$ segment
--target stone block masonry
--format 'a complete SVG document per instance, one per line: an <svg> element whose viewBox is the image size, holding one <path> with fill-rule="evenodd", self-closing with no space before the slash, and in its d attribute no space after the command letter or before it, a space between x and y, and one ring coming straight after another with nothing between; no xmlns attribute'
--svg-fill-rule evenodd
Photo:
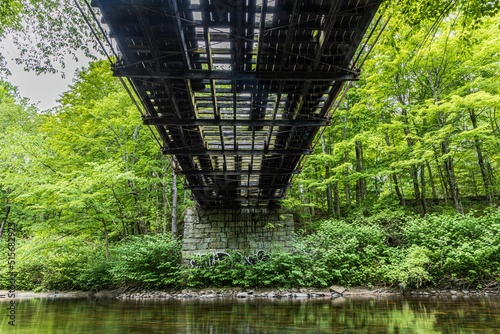
<svg viewBox="0 0 500 334"><path fill-rule="evenodd" d="M201 209L187 208L184 217L184 230L183 259L187 260L198 254L204 254L208 253L238 251L245 255L252 255L261 250L268 252L274 247L288 248L292 245L294 226L293 215L280 213L279 210L257 209Z"/></svg>

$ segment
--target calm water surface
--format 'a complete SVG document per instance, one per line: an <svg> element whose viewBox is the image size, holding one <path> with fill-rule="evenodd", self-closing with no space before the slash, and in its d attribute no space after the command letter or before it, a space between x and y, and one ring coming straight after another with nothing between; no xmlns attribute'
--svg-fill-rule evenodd
<svg viewBox="0 0 500 334"><path fill-rule="evenodd" d="M72 334L83 333L395 333L500 333L500 298L432 297L411 298L395 297L376 297L372 298L345 298L318 300L263 299L241 300L123 301L103 299L30 299L16 301L16 327L8 325L7 309L8 303L5 299L0 302L1 310L0 333L68 333Z"/></svg>

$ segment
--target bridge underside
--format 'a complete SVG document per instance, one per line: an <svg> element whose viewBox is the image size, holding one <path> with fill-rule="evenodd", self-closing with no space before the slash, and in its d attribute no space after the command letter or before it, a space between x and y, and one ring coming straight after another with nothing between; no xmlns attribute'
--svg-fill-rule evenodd
<svg viewBox="0 0 500 334"><path fill-rule="evenodd" d="M181 174L185 175L186 185L202 208L268 207L279 203L300 167L302 157L311 153L313 140L321 127L329 124L329 111L341 92L345 81L357 79L356 52L381 0L136 0L94 0L93 5L99 8L106 24L121 53L113 69L116 75L128 78L139 96L145 109L144 123L155 127L164 145L163 151L174 156Z"/></svg>

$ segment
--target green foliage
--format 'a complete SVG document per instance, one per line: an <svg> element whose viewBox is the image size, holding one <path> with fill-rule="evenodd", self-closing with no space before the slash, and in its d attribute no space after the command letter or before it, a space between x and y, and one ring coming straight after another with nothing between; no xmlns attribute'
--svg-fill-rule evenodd
<svg viewBox="0 0 500 334"><path fill-rule="evenodd" d="M104 246L83 237L64 236L35 237L28 239L18 239L16 250L17 289L42 290L71 289L98 290L116 286L152 289L190 287L265 287L278 288L307 287L324 287L334 284L348 286L359 285L368 286L381 284L406 289L422 287L451 287L476 288L500 282L500 211L492 210L481 215L431 215L423 217L411 216L403 218L396 216L391 219L387 213L376 219L358 219L352 222L333 220L324 221L314 233L296 239L291 249L274 249L265 257L250 264L239 252L231 252L229 256L216 259L211 254L195 257L195 267L181 267L181 242L168 235L131 236L111 246L109 263L107 263ZM0 289L8 286L7 266L0 266ZM6 252L1 251L0 260L6 262Z"/></svg>
<svg viewBox="0 0 500 334"><path fill-rule="evenodd" d="M255 287L274 287L285 288L307 286L324 287L335 283L346 286L359 285L369 286L381 284L406 289L432 286L447 287L481 287L500 278L500 212L493 211L481 216L463 215L432 215L424 217L411 216L401 217L397 213L392 218L388 212L370 219L358 218L352 222L332 220L324 221L313 234L298 238L295 242L292 250L274 250L265 261L259 261L252 265L247 264L239 253L233 253L228 257L214 262L211 254L195 258L196 266L185 270L186 285L194 287L223 287L232 286Z"/></svg>
<svg viewBox="0 0 500 334"><path fill-rule="evenodd" d="M19 15L21 11L22 7L20 1L16 0L3 0L0 4L0 38L4 32L4 29L7 27L15 26L19 19Z"/></svg>
<svg viewBox="0 0 500 334"><path fill-rule="evenodd" d="M21 99L10 84L0 83L0 212L18 224L18 285L24 289L104 289L112 284L148 287L177 287L182 276L188 286L246 286L273 287L384 284L409 288L424 285L484 285L500 278L500 214L495 210L479 215L454 216L447 207L453 203L450 189L453 185L462 198L484 198L492 208L499 193L500 86L499 67L498 1L423 1L403 0L396 7L405 17L395 15L365 64L361 80L354 85L332 117L332 125L323 133L322 143L304 166L285 202L300 223L302 235L290 251L274 250L268 259L249 266L237 253L213 266L203 265L208 259L198 259L202 265L180 273L180 244L169 237L151 236L125 238L129 235L159 232L169 222L171 207L170 173L150 133L141 125L139 114L105 62L96 62L80 72L74 84L62 97L60 107L48 113L41 113ZM29 38L17 38L26 67L39 72L55 71L54 63L62 62L68 46L71 50L88 49L88 33L75 8L66 1L7 0L0 3L0 36L6 28L17 29L21 36L38 36L43 42L32 49ZM426 215L421 198L441 205L426 209L441 215ZM105 241L110 243L111 262L106 264ZM419 212L423 218L408 213L412 210ZM19 27L18 22L28 22L27 27ZM0 266L3 278L6 269Z"/></svg>
<svg viewBox="0 0 500 334"><path fill-rule="evenodd" d="M418 288L424 284L429 282L431 278L427 270L427 267L431 261L428 255L429 250L424 247L413 245L409 249L401 251L401 258L393 263L385 274L387 278L391 281L391 283L403 289L410 287L414 287Z"/></svg>
<svg viewBox="0 0 500 334"><path fill-rule="evenodd" d="M76 278L76 285L72 288L88 291L99 291L108 289L113 286L113 278L110 272L110 264L106 260L106 253L104 245L87 245L87 248L90 248L91 256L87 257L86 261L80 269Z"/></svg>
<svg viewBox="0 0 500 334"><path fill-rule="evenodd" d="M345 98L332 116L332 125L326 129L315 148L315 152L304 165L302 174L295 178L294 187L288 191L287 206L307 222L330 217L352 219L354 215L369 217L383 210L399 210L404 207L422 215L434 212L447 212L446 206L454 208L456 212L463 213L479 198L487 205L494 204L500 191L498 183L500 160L497 147L500 136L499 117L499 66L496 60L500 51L498 30L499 2L461 1L399 1L396 10L408 14L403 17L394 15L364 65L360 80L353 84ZM466 18L475 18L474 28L466 22ZM467 34L473 30L473 38Z"/></svg>
<svg viewBox="0 0 500 334"><path fill-rule="evenodd" d="M257 287L275 287L288 288L296 286L309 286L324 287L332 284L355 285L366 284L374 279L372 274L384 249L384 235L382 229L374 225L357 223L349 224L345 222L332 220L324 222L314 234L305 237L296 241L292 250L275 250L269 253L265 261L258 261L253 265L246 264L242 256L237 253L213 264L210 260L210 254L194 260L198 265L188 270L187 284L191 286L234 286Z"/></svg>
<svg viewBox="0 0 500 334"><path fill-rule="evenodd" d="M186 285L192 287L219 287L239 285L244 286L248 286L245 277L250 269L250 267L246 265L244 257L239 252L230 252L228 257L218 258L214 257L214 254L207 254L196 256L192 259L190 259L193 266L184 270L183 276L185 277Z"/></svg>
<svg viewBox="0 0 500 334"><path fill-rule="evenodd" d="M214 256L210 254L198 256L193 259L195 266L185 270L186 284L192 287L225 287L230 286L253 287L269 287L288 288L300 286L326 286L325 276L327 276L307 252L307 250L299 247L291 251L275 250L269 253L262 261L258 260L254 263L250 264L241 253L235 252L229 253L229 256L214 261Z"/></svg>
<svg viewBox="0 0 500 334"><path fill-rule="evenodd" d="M478 283L493 280L500 270L500 213L496 210L477 217L472 213L466 215L440 216L431 216L423 218L415 218L408 221L404 227L404 233L407 245L416 245L429 250L429 257L431 261L428 271L433 278L439 277L450 280L459 279L465 280L467 284Z"/></svg>
<svg viewBox="0 0 500 334"><path fill-rule="evenodd" d="M113 285L142 287L147 288L166 288L178 286L180 271L180 242L167 235L156 235L154 236L132 236L114 246L111 250L111 260L109 264L106 260L104 245L95 243L82 237L66 236L37 237L27 240L19 240L16 249L16 265L15 269L18 273L16 279L17 289L38 291L79 289L84 290L100 290L109 288ZM0 288L8 287L7 277L9 277L6 266L0 266L1 277ZM2 250L0 260L6 263L6 244L1 243Z"/></svg>
<svg viewBox="0 0 500 334"><path fill-rule="evenodd" d="M63 95L60 108L49 113L41 113L18 98L14 88L7 84L0 84L0 165L0 214L4 212L3 203L11 203L10 217L19 222L19 228L29 235L50 231L56 234L81 234L105 238L107 234L111 242L132 234L139 234L162 230L170 221L172 209L171 168L148 130L142 126L139 114L118 80L112 76L108 63L103 61L91 64L89 69L81 71L70 90ZM188 199L180 202L178 212L182 214L182 207L189 205ZM179 180L179 197L183 197L182 180Z"/></svg>
<svg viewBox="0 0 500 334"><path fill-rule="evenodd" d="M330 284L335 283L349 286L364 284L373 281L373 270L377 265L384 249L385 236L383 230L377 225L364 222L356 222L348 223L344 221L331 220L325 222L318 231L317 233L307 238L306 242L311 250L315 263L323 266L322 271L329 274L324 280Z"/></svg>
<svg viewBox="0 0 500 334"><path fill-rule="evenodd" d="M135 279L119 271L125 266L124 261L113 262L121 267L112 268L106 262L105 246L109 241L112 254L114 243L128 235L161 231L170 221L172 208L171 171L150 133L142 126L139 114L116 78L112 77L108 62L95 62L87 69L81 71L70 90L63 95L61 107L48 113L41 113L18 96L16 89L7 83L0 83L0 216L17 224L19 243L18 253L19 267L23 271L18 280L19 287L25 289L101 289L109 287L112 283L127 284ZM145 286L173 285L176 278L162 277L157 279L149 277ZM190 201L184 200L179 206L178 214ZM20 240L30 240L29 244Z"/></svg>
<svg viewBox="0 0 500 334"><path fill-rule="evenodd" d="M18 273L16 277L17 290L31 290L38 291L100 288L103 286L94 286L92 282L85 282L81 274L86 271L89 261L98 261L105 262L105 257L99 258L100 253L99 248L93 243L81 237L65 236L46 236L27 239L17 239L16 251L15 254L16 260L15 271ZM3 265L0 270L2 277L8 277L7 269ZM100 279L92 272L92 279L96 280ZM4 289L6 286L6 282L2 281L1 284ZM2 253L5 253L4 249L2 246Z"/></svg>
<svg viewBox="0 0 500 334"><path fill-rule="evenodd" d="M270 253L268 261L258 262L254 265L250 274L246 278L253 283L251 286L264 287L272 287L287 288L303 286L309 286L322 287L327 286L327 274L321 264L316 263L315 259L310 256L307 249L302 248L298 245L293 251L289 252L283 250Z"/></svg>
<svg viewBox="0 0 500 334"><path fill-rule="evenodd" d="M37 74L46 73L64 72L65 64L69 59L76 59L83 53L87 57L95 59L97 53L103 52L73 0L2 0L0 4L0 37L2 37L3 28L8 28L14 43L18 48L20 56L14 60L20 64L24 65L25 70L35 71ZM85 12L87 17L91 17L88 8L80 2L81 9ZM97 28L95 23L88 21Z"/></svg>
<svg viewBox="0 0 500 334"><path fill-rule="evenodd" d="M433 22L442 20L453 12L457 12L463 16L466 23L473 24L471 23L477 24L483 17L495 15L499 11L500 3L498 0L489 1L475 0L458 0L449 2L437 0L416 1L412 0L401 0L396 2L396 7L406 18L411 24L417 24L422 21L429 21Z"/></svg>
<svg viewBox="0 0 500 334"><path fill-rule="evenodd" d="M147 288L168 288L177 287L180 279L181 265L181 246L180 242L169 235L145 235L141 236L131 236L119 243L113 250L110 270L113 280L117 285L131 286Z"/></svg>

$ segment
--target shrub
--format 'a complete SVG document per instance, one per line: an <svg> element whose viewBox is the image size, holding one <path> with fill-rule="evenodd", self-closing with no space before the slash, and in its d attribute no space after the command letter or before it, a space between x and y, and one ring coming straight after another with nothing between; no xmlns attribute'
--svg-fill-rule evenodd
<svg viewBox="0 0 500 334"><path fill-rule="evenodd" d="M428 255L430 251L424 247L413 245L410 248L403 252L401 261L395 262L387 274L392 283L404 289L408 287L413 287L418 288L430 280L430 276L427 270L427 267L431 260Z"/></svg>
<svg viewBox="0 0 500 334"><path fill-rule="evenodd" d="M215 287L238 286L249 286L248 282L246 282L244 278L248 269L244 256L237 252L229 252L228 256L213 254L212 253L196 256L192 260L193 266L184 270L184 275L186 278L186 284L191 287Z"/></svg>
<svg viewBox="0 0 500 334"><path fill-rule="evenodd" d="M103 245L99 246L93 245L95 246L90 247L93 255L89 257L87 261L81 269L76 281L77 289L97 291L107 289L112 286L112 274L109 272L110 266L106 259L105 250Z"/></svg>
<svg viewBox="0 0 500 334"><path fill-rule="evenodd" d="M254 263L250 263L240 252L231 252L223 258L214 258L214 254L208 254L196 257L194 260L194 267L186 269L187 285L193 287L225 287L229 286L252 287L267 287L288 288L300 286L325 286L326 282L323 280L323 276L311 257L302 250L295 250L291 252L279 250L274 250L261 259L257 259Z"/></svg>
<svg viewBox="0 0 500 334"><path fill-rule="evenodd" d="M271 287L286 288L306 286L326 286L325 275L323 271L324 265L318 262L311 256L307 248L302 248L296 243L293 251L275 250L269 254L267 261L258 262L247 272L246 279L252 286L261 287Z"/></svg>
<svg viewBox="0 0 500 334"><path fill-rule="evenodd" d="M18 274L16 277L17 288L21 290L31 290L38 291L72 289L80 288L77 282L82 269L93 254L87 244L88 242L82 237L53 235L55 236L38 236L28 239L18 239L16 250L16 270Z"/></svg>
<svg viewBox="0 0 500 334"><path fill-rule="evenodd" d="M393 220L386 211L374 218L359 218L353 222L330 220L320 223L313 234L296 238L291 250L275 249L250 265L243 255L236 252L215 261L209 254L195 259L198 265L192 268L181 268L181 243L169 235L141 236L131 236L112 246L110 262L106 263L103 245L83 236L37 236L27 239L18 238L16 248L17 289L36 291L70 289L98 290L108 288L111 284L144 288L178 288L184 284L193 287L263 287L284 288L308 286L321 287L337 284L345 286L387 284L404 288L427 286L481 286L500 281L500 211L496 209L481 215L432 215L424 217L409 216L403 219L400 215ZM0 288L8 288L8 266L0 266ZM7 251L1 251L0 261L7 262ZM6 241L0 241L0 249L6 250ZM389 242L389 236L393 237L398 242Z"/></svg>
<svg viewBox="0 0 500 334"><path fill-rule="evenodd" d="M295 240L293 250L274 250L270 252L266 261L259 261L252 265L246 265L243 255L231 252L230 256L214 263L210 254L195 259L197 266L186 270L187 284L194 287L221 286L268 287L284 288L305 286L324 287L335 283L344 285L363 284L378 279L381 274L377 269L386 247L384 243L385 237L382 229L375 224L349 223L331 220L322 223L315 234Z"/></svg>
<svg viewBox="0 0 500 334"><path fill-rule="evenodd" d="M385 239L385 235L381 227L375 224L357 222L349 223L342 221L331 220L325 222L318 231L316 235L311 236L308 243L316 262L324 265L322 271L329 273L325 280L328 284L357 285L373 281L375 270L386 247L384 243Z"/></svg>
<svg viewBox="0 0 500 334"><path fill-rule="evenodd" d="M181 270L181 246L180 242L169 235L145 235L141 236L130 236L114 247L111 264L109 271L115 284L119 285L132 286L147 288L164 288L177 287L179 283Z"/></svg>
<svg viewBox="0 0 500 334"><path fill-rule="evenodd" d="M457 281L462 281L469 285L478 284L485 280L492 280L500 271L500 215L498 211L493 211L477 217L472 213L466 215L434 216L429 216L422 218L410 219L403 228L407 246L415 245L428 249L430 261L428 270L430 275L436 279L452 282Z"/></svg>

